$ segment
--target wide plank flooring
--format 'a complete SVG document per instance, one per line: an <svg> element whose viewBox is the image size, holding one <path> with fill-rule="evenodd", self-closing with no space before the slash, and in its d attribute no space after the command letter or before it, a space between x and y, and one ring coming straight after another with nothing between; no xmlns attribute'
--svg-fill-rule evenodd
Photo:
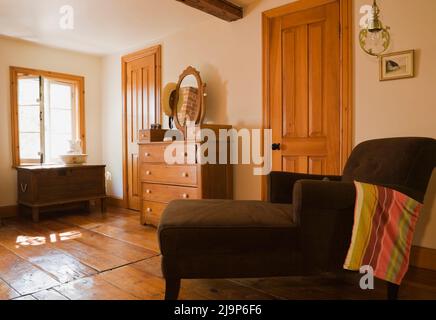
<svg viewBox="0 0 436 320"><path fill-rule="evenodd" d="M104 218L99 212L85 213L79 211L43 215L40 223L35 224L25 217L4 220L4 224L0 228L0 300L158 300L163 299L165 283L160 268L161 259L155 228L140 226L137 212L110 207ZM385 299L385 284L376 280L376 290L364 291L357 288L358 275L351 273L342 277L327 274L316 277L295 277L260 279L183 280L180 295L182 300L213 299L225 300L230 299L262 300L270 299ZM401 290L400 299L436 299L436 272L412 268L409 272Z"/></svg>

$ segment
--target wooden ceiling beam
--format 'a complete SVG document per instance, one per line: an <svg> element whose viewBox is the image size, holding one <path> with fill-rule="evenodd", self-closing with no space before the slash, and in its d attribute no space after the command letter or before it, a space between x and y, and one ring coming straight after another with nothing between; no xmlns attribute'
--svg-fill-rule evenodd
<svg viewBox="0 0 436 320"><path fill-rule="evenodd" d="M236 5L226 0L175 0L185 4L189 6L215 16L226 21L232 22L243 18L243 8Z"/></svg>

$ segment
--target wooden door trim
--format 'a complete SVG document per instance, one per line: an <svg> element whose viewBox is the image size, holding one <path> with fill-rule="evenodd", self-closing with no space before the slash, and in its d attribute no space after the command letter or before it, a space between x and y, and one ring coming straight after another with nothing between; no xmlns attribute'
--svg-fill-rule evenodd
<svg viewBox="0 0 436 320"><path fill-rule="evenodd" d="M274 18L325 5L337 1L339 1L340 9L340 30L341 36L340 43L341 47L340 58L340 83L341 125L340 160L341 168L343 168L352 150L353 142L353 38L352 13L353 15L352 0L300 0L295 2L266 11L262 13L262 65L263 75L262 79L263 83L263 98L262 125L263 129L271 129L270 98L269 59L270 39L271 23ZM262 200L267 200L267 177L263 177L261 187Z"/></svg>
<svg viewBox="0 0 436 320"><path fill-rule="evenodd" d="M353 83L353 23L353 0L340 0L341 40L341 82L340 86L341 90L340 96L341 100L341 168L343 169L353 149L354 129L353 117L354 113L353 98L354 100Z"/></svg>
<svg viewBox="0 0 436 320"><path fill-rule="evenodd" d="M128 151L128 146L127 139L128 139L127 130L127 64L135 60L151 55L155 55L156 71L156 113L158 122L162 123L161 104L162 72L161 59L162 61L161 45L151 47L122 56L121 60L122 84L122 102L123 118L122 116L123 143L122 147L123 151L123 194L122 203L124 208L128 208L128 177L127 173Z"/></svg>
<svg viewBox="0 0 436 320"><path fill-rule="evenodd" d="M306 10L321 6L337 1L338 0L299 0L294 2L277 7L263 12L263 16L269 19L299 12L300 11ZM348 0L346 1L352 1Z"/></svg>

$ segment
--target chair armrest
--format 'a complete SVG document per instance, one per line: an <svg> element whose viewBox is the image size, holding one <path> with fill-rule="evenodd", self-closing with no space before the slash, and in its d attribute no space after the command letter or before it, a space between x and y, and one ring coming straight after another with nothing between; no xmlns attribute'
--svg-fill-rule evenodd
<svg viewBox="0 0 436 320"><path fill-rule="evenodd" d="M302 174L298 173L278 172L271 172L268 178L268 200L273 203L288 203L288 204L293 202L293 191L295 183L299 180L305 179L308 180L320 180L327 179L331 181L340 181L342 177L341 176L321 175Z"/></svg>
<svg viewBox="0 0 436 320"><path fill-rule="evenodd" d="M326 181L308 180L304 179L296 182L293 189L294 211L297 213L303 209L329 209L338 210L354 208L356 197L356 190L353 182Z"/></svg>
<svg viewBox="0 0 436 320"><path fill-rule="evenodd" d="M295 183L293 208L294 220L299 224L300 230L300 244L306 268L318 271L332 271L341 270L350 244L354 217L354 210L356 193L354 183L330 181L301 180Z"/></svg>

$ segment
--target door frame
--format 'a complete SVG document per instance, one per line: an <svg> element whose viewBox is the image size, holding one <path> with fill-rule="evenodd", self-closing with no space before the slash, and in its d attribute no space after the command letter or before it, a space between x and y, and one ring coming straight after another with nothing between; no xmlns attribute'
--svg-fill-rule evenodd
<svg viewBox="0 0 436 320"><path fill-rule="evenodd" d="M262 129L271 129L270 96L270 81L269 77L270 73L269 62L270 37L271 23L274 18L325 5L337 1L339 1L340 9L340 24L339 31L341 36L340 43L340 105L341 109L340 114L341 131L340 152L340 166L343 168L352 150L353 142L353 42L353 26L352 22L353 8L353 0L299 0L295 2L262 12L262 51L263 93ZM267 177L263 177L261 194L263 200L267 200Z"/></svg>
<svg viewBox="0 0 436 320"><path fill-rule="evenodd" d="M122 117L123 143L122 147L123 151L123 196L122 203L124 208L128 208L128 174L127 170L128 152L127 116L127 64L135 60L151 55L155 55L156 71L156 114L158 123L162 123L161 104L162 76L162 66L161 62L162 58L162 49L160 44L152 47L128 54L121 57L122 88L122 111L123 115Z"/></svg>

